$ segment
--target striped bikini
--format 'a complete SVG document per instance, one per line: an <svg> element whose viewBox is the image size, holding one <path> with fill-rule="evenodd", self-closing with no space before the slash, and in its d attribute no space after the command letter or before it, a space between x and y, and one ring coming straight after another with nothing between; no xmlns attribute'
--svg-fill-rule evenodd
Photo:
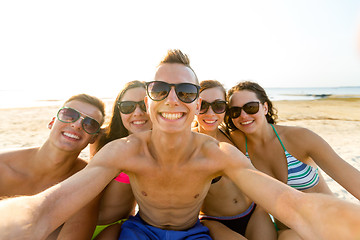
<svg viewBox="0 0 360 240"><path fill-rule="evenodd" d="M288 170L288 174L287 185L288 185L298 190L305 190L313 187L318 184L319 178L318 169L304 163L298 160L287 151L280 138L273 125L271 124L272 127L284 151L287 161ZM247 140L245 137L246 149L246 156L248 156Z"/></svg>

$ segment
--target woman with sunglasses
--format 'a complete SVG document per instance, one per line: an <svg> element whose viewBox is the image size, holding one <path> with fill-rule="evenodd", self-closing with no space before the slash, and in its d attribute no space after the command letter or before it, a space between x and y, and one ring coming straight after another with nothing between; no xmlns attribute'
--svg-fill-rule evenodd
<svg viewBox="0 0 360 240"><path fill-rule="evenodd" d="M219 177L214 179L202 207L202 223L207 226L210 230L211 235L213 239L243 239L247 238L254 239L276 239L276 233L274 227L268 214L242 193L234 183L226 177ZM193 130L213 137L222 142L232 143L226 134L219 127L223 122L227 106L226 99L226 91L221 83L215 80L208 80L200 82L200 96L202 100L200 112L196 117L197 127Z"/></svg>
<svg viewBox="0 0 360 240"><path fill-rule="evenodd" d="M239 149L250 158L254 166L259 170L303 192L314 192L332 194L332 193L318 169L318 165L331 177L356 197L360 200L360 172L345 161L339 156L335 152L321 137L308 129L297 127L275 125L277 117L276 112L264 89L255 82L246 81L238 84L230 89L228 93L229 110L225 117L225 122L230 134L232 140ZM288 229L282 224L278 222L279 232L279 239L300 239L295 231Z"/></svg>
<svg viewBox="0 0 360 240"><path fill-rule="evenodd" d="M118 95L114 103L111 120L107 126L103 129L101 129L99 138L95 143L90 145L90 152L91 158L97 152L106 144L116 139L126 137L133 133L149 130L153 127L146 111L144 100L146 92L145 87L145 83L140 81L135 80L127 83ZM129 182L129 178L125 173L121 173L118 177L113 180L107 187L103 194L100 206L100 211L98 223L101 224L110 224L119 220L127 217L134 212L135 204L135 200ZM119 233L120 228L120 224L114 224L102 232L97 239L105 239L108 237Z"/></svg>

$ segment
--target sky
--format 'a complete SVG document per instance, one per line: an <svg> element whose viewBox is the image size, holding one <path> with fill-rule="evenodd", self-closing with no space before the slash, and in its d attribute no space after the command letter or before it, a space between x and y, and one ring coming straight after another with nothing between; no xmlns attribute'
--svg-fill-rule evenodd
<svg viewBox="0 0 360 240"><path fill-rule="evenodd" d="M306 0L296 1L282 0L260 1L238 0L234 1L192 0L173 1L167 0L119 1L81 1L73 0L53 1L47 0L41 1L13 0L0 2L0 95L2 90L11 90L56 97L84 92L102 97L115 97L125 82L137 79L147 81L152 79L154 69L167 50L176 48L180 49L190 57L191 64L200 80L211 79L219 80L228 88L243 80L254 80L264 87L319 87L360 86L360 51L359 47L360 19L360 0Z"/></svg>

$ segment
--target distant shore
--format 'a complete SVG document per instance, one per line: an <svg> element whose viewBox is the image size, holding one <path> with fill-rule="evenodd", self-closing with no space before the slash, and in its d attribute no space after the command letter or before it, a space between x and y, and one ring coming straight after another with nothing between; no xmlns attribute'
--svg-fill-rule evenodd
<svg viewBox="0 0 360 240"><path fill-rule="evenodd" d="M315 100L281 101L274 101L274 105L278 110L278 124L283 125L289 125L305 127L313 131L326 140L341 157L355 167L360 170L360 98L353 97L341 98L334 96ZM60 105L54 106L23 108L18 108L0 109L0 151L13 148L37 146L43 143L49 133L47 125L52 118L56 116L57 111ZM325 175L326 180L334 193L341 198L355 202L359 201L356 199L329 177ZM112 101L106 101L107 120L111 113ZM83 151L81 156L88 160L88 148Z"/></svg>

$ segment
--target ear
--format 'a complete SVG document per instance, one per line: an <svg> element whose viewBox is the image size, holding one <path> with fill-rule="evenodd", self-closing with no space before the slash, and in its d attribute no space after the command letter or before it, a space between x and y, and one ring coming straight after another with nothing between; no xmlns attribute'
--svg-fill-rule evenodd
<svg viewBox="0 0 360 240"><path fill-rule="evenodd" d="M53 119L48 123L48 128L51 129L52 129L52 127L55 121L56 117L51 118Z"/></svg>
<svg viewBox="0 0 360 240"><path fill-rule="evenodd" d="M263 105L264 109L264 113L266 113L263 115L267 115L268 111L268 104L266 101Z"/></svg>
<svg viewBox="0 0 360 240"><path fill-rule="evenodd" d="M200 96L197 100L196 112L195 113L197 116L200 112L201 104L202 100Z"/></svg>
<svg viewBox="0 0 360 240"><path fill-rule="evenodd" d="M149 100L147 94L144 98L144 102L146 107L146 111L149 116L149 107L148 102Z"/></svg>

